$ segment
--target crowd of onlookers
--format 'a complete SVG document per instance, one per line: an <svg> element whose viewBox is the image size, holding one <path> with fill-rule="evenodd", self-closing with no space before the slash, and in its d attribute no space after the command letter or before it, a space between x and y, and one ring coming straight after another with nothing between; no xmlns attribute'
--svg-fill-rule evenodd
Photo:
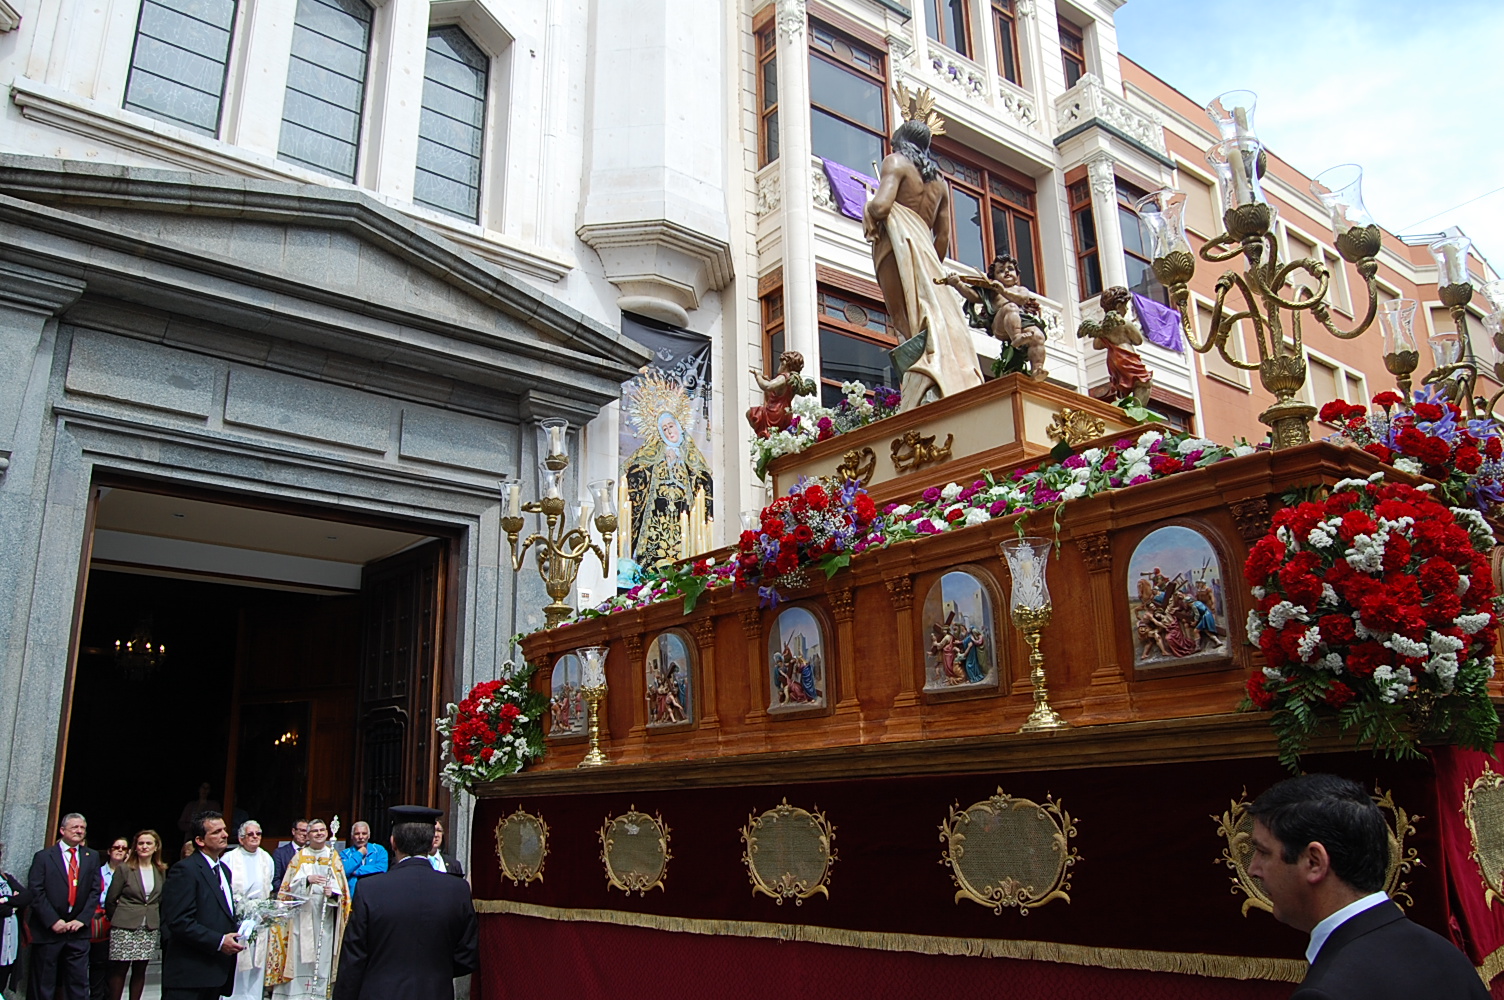
<svg viewBox="0 0 1504 1000"><path fill-rule="evenodd" d="M85 816L72 812L61 818L56 843L36 853L29 868L22 875L5 865L5 845L0 842L0 991L20 988L23 959L29 959L27 996L33 1000L122 1000L128 985L130 1000L141 1000L150 963L161 955L163 922L161 903L169 865L162 836L150 829L112 839L102 855L88 846ZM313 842L341 869L341 881L353 894L360 880L388 871L388 850L371 839L371 828L364 820L351 826L349 842L340 849L324 820L297 820L288 839L270 853L262 848L263 829L250 818L231 831L235 840L219 857L234 888L235 909L249 900L277 897L292 860ZM265 976L265 945L239 956L233 1000L261 1000L270 988ZM459 861L442 850L443 826L436 821L428 863L437 871L465 877ZM193 838L202 815L220 816L215 810L192 813L179 858L187 859L204 846Z"/></svg>

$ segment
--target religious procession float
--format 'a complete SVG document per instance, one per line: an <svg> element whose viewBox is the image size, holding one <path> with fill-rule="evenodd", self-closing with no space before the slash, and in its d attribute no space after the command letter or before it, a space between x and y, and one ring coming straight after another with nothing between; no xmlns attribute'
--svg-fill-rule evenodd
<svg viewBox="0 0 1504 1000"><path fill-rule="evenodd" d="M1048 383L1031 297L1005 259L986 277L949 275L933 251L927 145L936 123L923 95L904 95L907 111L864 219L888 309L902 328L900 392L851 385L838 407L820 407L797 354L784 354L748 419L758 436L753 460L778 499L745 515L737 545L688 560L666 559L601 607L577 613L564 602L583 557L609 559L619 522L611 484L598 488L592 526L569 528L555 479L569 465L565 434L543 438L543 496L524 504L515 485L503 525L518 565L534 545L550 596L548 627L520 639L525 662L469 693L444 724L448 783L475 793L473 882L483 935L478 997L719 997L1028 996L1282 997L1303 977L1305 936L1274 921L1262 885L1248 874L1251 798L1294 770L1332 771L1366 783L1392 827L1387 890L1412 918L1457 943L1489 983L1504 966L1504 772L1496 760L1497 506L1504 497L1504 432L1476 390L1472 350L1411 388L1417 357L1404 311L1378 308L1373 282L1380 237L1353 190L1323 190L1343 255L1368 282L1366 314L1351 331L1333 325L1320 261L1280 262L1259 184L1259 150L1228 116L1225 234L1199 248L1203 262L1242 261L1220 284L1209 336L1199 340L1186 312L1195 261L1171 196L1144 209L1161 279L1196 351L1223 351L1232 323L1249 319L1257 335L1269 441L1219 443L1171 430L1145 408L1150 373L1133 348L1142 335L1116 289L1078 333L1108 352L1117 406ZM1379 320L1398 387L1369 406L1304 404L1300 319L1355 337ZM1464 334L1471 279L1443 261L1442 293ZM997 377L985 377L970 346L972 325L998 338ZM1315 294L1292 292L1294 270L1305 270ZM1335 433L1312 442L1313 416ZM522 539L528 513L542 529Z"/></svg>

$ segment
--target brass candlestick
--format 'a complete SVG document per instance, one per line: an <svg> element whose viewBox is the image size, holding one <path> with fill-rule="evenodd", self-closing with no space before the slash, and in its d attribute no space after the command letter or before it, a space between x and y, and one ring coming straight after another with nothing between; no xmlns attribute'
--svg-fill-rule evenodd
<svg viewBox="0 0 1504 1000"><path fill-rule="evenodd" d="M604 669L608 647L601 646L580 647L574 651L581 662L581 681L580 692L589 704L588 728L589 738L589 750L579 764L580 768L594 767L609 764L610 760L601 748L599 706L606 694L607 684Z"/></svg>
<svg viewBox="0 0 1504 1000"><path fill-rule="evenodd" d="M1201 354L1217 349L1228 363L1243 370L1257 370L1263 387L1277 398L1258 418L1271 428L1273 447L1278 450L1310 441L1309 423L1317 408L1297 398L1308 376L1299 318L1305 312L1338 339L1353 339L1365 332L1374 321L1377 308L1377 255L1381 246L1380 230L1369 216L1360 196L1361 170L1350 163L1324 172L1311 183L1312 191L1331 213L1336 248L1344 260L1355 265L1369 292L1366 313L1355 329L1342 330L1333 323L1327 298L1332 276L1323 261L1303 258L1282 263L1272 229L1273 213L1262 192L1261 179L1267 159L1252 129L1254 94L1230 91L1206 108L1224 137L1207 154L1218 174L1224 198L1224 232L1202 246L1198 256L1209 263L1223 263L1241 256L1246 263L1242 273L1228 269L1218 279L1210 327L1203 340L1198 339L1191 316L1189 287L1196 261L1184 232L1183 205L1173 211L1167 209L1168 189L1141 199L1135 208L1151 235L1154 274L1168 289L1190 346ZM1259 357L1256 363L1243 361L1227 350L1232 328L1245 319L1251 323ZM1226 299L1236 289L1246 308L1228 309ZM1294 284L1290 278L1303 271L1315 288Z"/></svg>
<svg viewBox="0 0 1504 1000"><path fill-rule="evenodd" d="M1433 336L1431 341L1437 366L1423 379L1423 384L1437 386L1449 401L1465 409L1470 419L1479 417L1475 391L1479 364L1472 345L1466 308L1473 298L1474 290L1466 265L1471 240L1460 235L1436 241L1429 248L1438 267L1437 296L1443 306L1447 307L1453 319L1455 330L1451 343L1444 343L1445 333ZM1485 411L1491 410L1491 403Z"/></svg>
<svg viewBox="0 0 1504 1000"><path fill-rule="evenodd" d="M602 766L611 762L600 746L599 706L606 693L606 686L582 686L580 692L588 702L589 712L588 720L589 750L579 764L579 768Z"/></svg>
<svg viewBox="0 0 1504 1000"><path fill-rule="evenodd" d="M1070 727L1069 723L1049 705L1042 654L1040 650L1040 631L1051 622L1052 606L1047 604L1039 608L1014 607L1011 611L1014 625L1023 632L1030 648L1029 660L1031 667L1030 675L1033 688L1034 708L1025 723L1020 727L1020 732L1032 732L1058 730Z"/></svg>
<svg viewBox="0 0 1504 1000"><path fill-rule="evenodd" d="M603 542L597 546L584 526L568 527L561 480L570 460L566 449L568 424L561 419L551 418L538 424L540 465L543 481L543 497L528 503L521 503L521 482L509 481L502 483L506 511L499 523L509 542L514 573L519 572L529 550L538 545L535 555L539 573L551 602L544 607L546 627L555 627L575 611L564 601L574 587L582 561L587 553L593 553L608 576L611 572L611 539L618 527L613 479L589 483L593 503L580 505L578 520L582 525L589 522L589 509L595 509L594 525ZM523 513L541 513L546 521L546 531L532 534L519 545L519 536L524 524Z"/></svg>

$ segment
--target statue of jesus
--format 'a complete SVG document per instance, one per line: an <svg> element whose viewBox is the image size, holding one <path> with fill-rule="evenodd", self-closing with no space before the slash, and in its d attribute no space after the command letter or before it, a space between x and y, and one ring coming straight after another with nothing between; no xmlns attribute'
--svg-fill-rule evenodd
<svg viewBox="0 0 1504 1000"><path fill-rule="evenodd" d="M936 285L946 275L941 263L948 251L950 239L949 189L930 150L931 136L944 130L927 90L916 97L899 88L907 119L892 135L893 152L881 164L878 190L864 208L863 229L872 249L876 274L892 324L902 341L891 355L901 374L901 412L981 384L983 380L969 326L956 295Z"/></svg>

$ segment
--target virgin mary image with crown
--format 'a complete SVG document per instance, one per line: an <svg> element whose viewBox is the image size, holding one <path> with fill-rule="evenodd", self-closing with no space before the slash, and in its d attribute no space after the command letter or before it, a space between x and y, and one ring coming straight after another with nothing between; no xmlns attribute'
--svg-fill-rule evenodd
<svg viewBox="0 0 1504 1000"><path fill-rule="evenodd" d="M626 461L624 478L630 502L627 552L642 567L682 557L683 551L681 514L688 514L694 508L697 491L703 494L703 517L712 517L713 481L708 463L691 435L693 404L681 384L651 368L629 387L625 416L641 443Z"/></svg>

